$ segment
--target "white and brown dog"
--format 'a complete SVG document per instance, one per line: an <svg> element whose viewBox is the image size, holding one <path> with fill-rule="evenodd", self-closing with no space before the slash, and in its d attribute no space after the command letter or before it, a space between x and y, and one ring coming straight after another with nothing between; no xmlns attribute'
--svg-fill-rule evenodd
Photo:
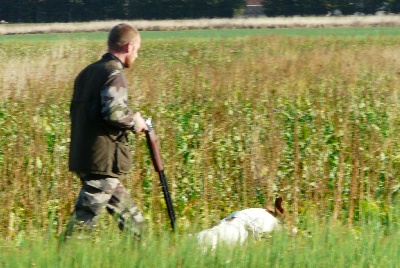
<svg viewBox="0 0 400 268"><path fill-rule="evenodd" d="M257 239L266 233L268 233L281 228L280 223L280 219L282 219L285 213L285 211L282 206L282 196L275 199L275 205L274 210L259 208L250 208L231 213L229 216L223 219L215 227L201 231L197 236L199 242L206 246L211 246L212 250L216 248L217 244L222 243L230 245L238 243L243 244L250 235Z"/></svg>

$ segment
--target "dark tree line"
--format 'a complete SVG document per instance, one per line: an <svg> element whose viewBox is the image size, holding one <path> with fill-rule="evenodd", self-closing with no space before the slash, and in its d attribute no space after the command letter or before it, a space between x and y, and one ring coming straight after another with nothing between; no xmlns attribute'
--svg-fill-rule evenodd
<svg viewBox="0 0 400 268"><path fill-rule="evenodd" d="M149 0L145 1L141 0L132 0L131 16L134 18L149 19L169 19L192 18L204 18L227 17L233 17L236 10L244 7L246 2L245 0Z"/></svg>
<svg viewBox="0 0 400 268"><path fill-rule="evenodd" d="M267 16L292 16L299 15L304 16L334 14L338 15L340 14L344 15L357 14L376 14L377 12L392 13L400 13L400 0L355 0L351 1L347 0L263 0L264 11Z"/></svg>
<svg viewBox="0 0 400 268"><path fill-rule="evenodd" d="M236 11L245 6L245 0L0 0L0 20L4 20L10 22L61 22L84 21L122 19L172 19L197 18L232 17Z"/></svg>
<svg viewBox="0 0 400 268"><path fill-rule="evenodd" d="M0 20L11 22L65 22L122 19L169 19L202 18L233 17L237 11L243 9L246 4L246 0L0 0ZM318 15L325 15L338 9L343 15L356 13L373 14L379 11L396 13L400 12L400 0L356 0L352 1L346 0L263 0L265 14L269 16Z"/></svg>

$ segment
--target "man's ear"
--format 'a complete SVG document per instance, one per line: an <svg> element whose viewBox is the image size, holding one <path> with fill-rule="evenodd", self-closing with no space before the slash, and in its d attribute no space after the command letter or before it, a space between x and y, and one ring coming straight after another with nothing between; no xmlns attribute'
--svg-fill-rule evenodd
<svg viewBox="0 0 400 268"><path fill-rule="evenodd" d="M130 53L133 49L133 42L129 42L125 44L123 48L125 53Z"/></svg>

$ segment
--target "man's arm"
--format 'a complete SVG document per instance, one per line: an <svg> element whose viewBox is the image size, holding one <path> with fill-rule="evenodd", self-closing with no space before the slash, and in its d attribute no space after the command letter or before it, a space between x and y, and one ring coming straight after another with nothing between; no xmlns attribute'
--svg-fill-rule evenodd
<svg viewBox="0 0 400 268"><path fill-rule="evenodd" d="M104 89L101 92L101 113L104 120L110 124L123 129L131 129L137 132L142 132L147 129L147 125L145 124L144 120L139 112L133 114L131 110L127 107L127 90L125 86L122 85L126 84L118 80L122 78L115 75L114 79L111 79Z"/></svg>
<svg viewBox="0 0 400 268"><path fill-rule="evenodd" d="M133 114L127 106L127 92L126 88L122 87L112 86L114 85L108 85L101 92L101 113L104 120L110 124L124 129L129 129L134 127L134 119Z"/></svg>

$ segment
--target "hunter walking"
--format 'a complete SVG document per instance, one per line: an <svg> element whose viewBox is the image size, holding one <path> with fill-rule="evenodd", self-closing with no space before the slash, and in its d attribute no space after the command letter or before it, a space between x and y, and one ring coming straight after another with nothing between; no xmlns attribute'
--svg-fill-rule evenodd
<svg viewBox="0 0 400 268"><path fill-rule="evenodd" d="M91 64L81 71L75 80L74 89L70 110L71 116L71 138L69 160L69 169L78 175L83 184L76 202L73 214L67 228L66 235L70 235L74 226L79 226L85 229L90 229L94 226L101 212L105 209L116 218L120 229L132 232L138 238L144 225L144 218L141 212L120 181L119 178L130 170L132 161L127 135L130 130L137 133L147 131L147 125L139 112L134 113L127 107L127 80L124 74L124 69L132 67L141 45L141 38L139 32L130 25L123 23L115 26L110 30L108 38L108 52L98 61Z"/></svg>

